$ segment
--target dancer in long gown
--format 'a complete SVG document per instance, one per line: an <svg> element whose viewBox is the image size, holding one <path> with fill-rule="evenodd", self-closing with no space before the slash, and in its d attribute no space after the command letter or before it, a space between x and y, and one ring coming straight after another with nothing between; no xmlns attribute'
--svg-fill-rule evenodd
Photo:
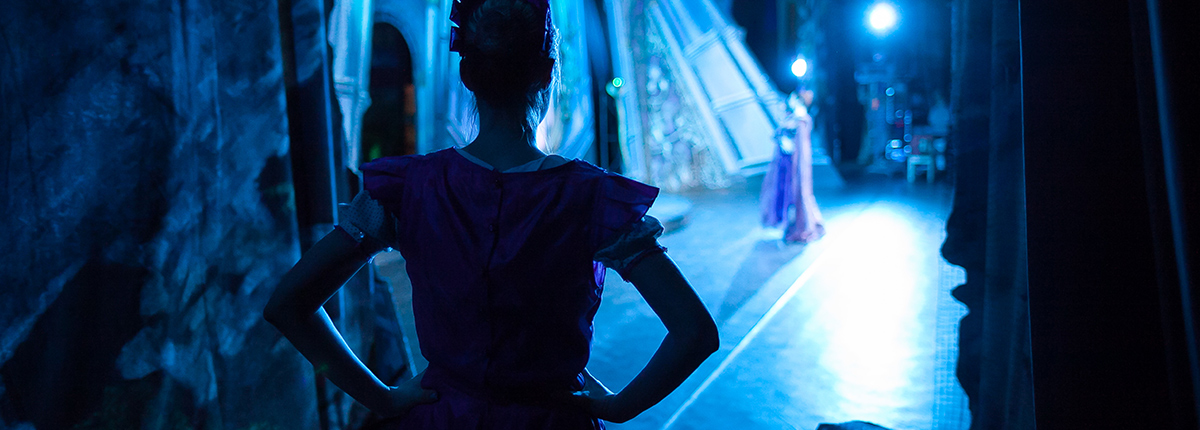
<svg viewBox="0 0 1200 430"><path fill-rule="evenodd" d="M813 98L812 90L802 89L788 96L788 113L776 134L776 149L763 182L760 198L760 205L763 225L770 227L784 226L784 241L790 243L809 243L820 239L825 233L824 222L817 205L813 190L811 134L814 120L808 113L807 105L811 105Z"/></svg>
<svg viewBox="0 0 1200 430"><path fill-rule="evenodd" d="M382 429L529 429L563 430L604 428L600 420L624 422L638 415L673 392L718 346L716 326L701 300L655 239L663 232L660 222L645 214L659 190L580 161L542 153L534 144L535 128L545 115L555 64L554 30L546 0L456 0L451 18L456 23L450 49L461 54L461 80L476 95L480 129L478 138L464 148L452 148L425 155L383 158L363 165L365 190L354 199L334 230L308 250L282 280L263 313L322 374L356 400L387 420ZM388 247L398 249L407 261L418 341L430 367L409 381L380 381L348 348L321 305L376 253ZM621 392L614 394L585 370L606 267L614 269L637 288L668 329L665 339L642 371Z"/></svg>

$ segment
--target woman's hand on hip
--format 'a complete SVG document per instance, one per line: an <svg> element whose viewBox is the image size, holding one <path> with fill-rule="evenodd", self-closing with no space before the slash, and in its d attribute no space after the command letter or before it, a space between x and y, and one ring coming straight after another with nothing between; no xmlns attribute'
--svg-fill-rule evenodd
<svg viewBox="0 0 1200 430"><path fill-rule="evenodd" d="M585 385L582 391L572 393L573 402L585 408L589 413L597 418L611 422L622 423L634 418L636 414L630 413L623 407L620 398L595 378L585 369L583 372Z"/></svg>
<svg viewBox="0 0 1200 430"><path fill-rule="evenodd" d="M425 389L421 386L422 373L413 378L403 382L398 385L389 387L384 405L378 410L373 411L386 418L396 417L406 414L414 407L421 404L433 403L439 399L436 391Z"/></svg>

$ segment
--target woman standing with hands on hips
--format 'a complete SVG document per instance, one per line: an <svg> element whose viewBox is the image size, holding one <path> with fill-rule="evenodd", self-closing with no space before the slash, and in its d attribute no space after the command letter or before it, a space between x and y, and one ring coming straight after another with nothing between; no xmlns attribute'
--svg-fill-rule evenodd
<svg viewBox="0 0 1200 430"><path fill-rule="evenodd" d="M680 385L718 346L717 328L702 302L657 241L663 226L645 213L659 190L579 161L542 153L535 145L535 128L545 115L556 70L556 38L547 0L462 0L454 2L451 50L460 53L462 82L476 96L480 132L471 144L425 155L383 158L362 165L365 188L346 209L337 228L309 249L282 280L263 313L323 375L367 408L387 418L388 429L603 429L601 420L625 422L654 405ZM321 305L376 253L392 246L404 254L412 284L417 337L429 367L416 378L391 387L381 382L349 349ZM606 266L614 269L637 288L669 331L644 369L621 392L613 394L587 372L594 316L599 306Z"/></svg>

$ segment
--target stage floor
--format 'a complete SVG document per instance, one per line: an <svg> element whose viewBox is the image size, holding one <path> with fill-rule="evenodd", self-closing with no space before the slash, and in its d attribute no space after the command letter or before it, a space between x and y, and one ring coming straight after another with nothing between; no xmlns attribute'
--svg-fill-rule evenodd
<svg viewBox="0 0 1200 430"><path fill-rule="evenodd" d="M963 271L944 262L938 254L951 201L950 187L868 176L837 190L816 190L817 199L826 220L827 236L810 245L783 245L780 230L761 228L758 221L758 184L754 180L727 190L683 194L693 204L684 225L660 239L716 318L721 333L722 347L679 389L660 404L626 424L608 424L610 429L792 429L815 430L819 424L863 420L896 430L965 429L970 425L966 399L954 376L958 320L967 310L949 296L949 290L963 282ZM630 381L659 345L666 330L633 287L610 270L601 308L595 320L595 338L589 370L615 391ZM394 282L407 337L412 340L410 309L404 309L407 283L403 275L403 260L392 254L375 259L381 273ZM411 341L417 369L425 366Z"/></svg>

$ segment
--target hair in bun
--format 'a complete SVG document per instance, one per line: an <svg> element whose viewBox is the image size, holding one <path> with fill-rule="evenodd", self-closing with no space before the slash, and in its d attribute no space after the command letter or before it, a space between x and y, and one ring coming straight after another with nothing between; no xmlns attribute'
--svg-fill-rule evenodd
<svg viewBox="0 0 1200 430"><path fill-rule="evenodd" d="M471 79L470 87L479 101L491 107L508 111L524 110L526 131L531 132L544 115L549 101L549 88L557 72L556 58L557 44L556 32L550 20L548 5L537 6L538 0L485 0L471 2L473 7L455 11L470 14L456 18L460 25L451 49L460 52L463 58L464 80Z"/></svg>

